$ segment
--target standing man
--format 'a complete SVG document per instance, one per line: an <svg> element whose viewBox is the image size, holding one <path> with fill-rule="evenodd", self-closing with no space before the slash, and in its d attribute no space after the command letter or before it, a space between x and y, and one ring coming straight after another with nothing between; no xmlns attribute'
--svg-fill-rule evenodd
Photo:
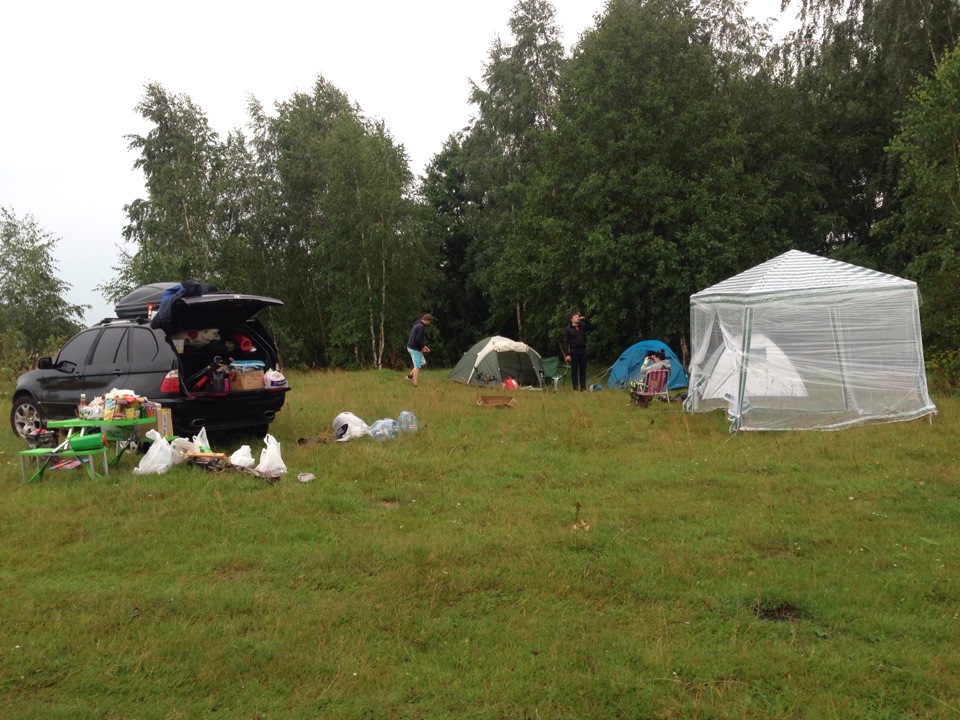
<svg viewBox="0 0 960 720"><path fill-rule="evenodd" d="M412 328L407 344L407 348L412 360L413 365L413 369L407 376L407 380L412 380L414 387L418 387L420 370L426 363L424 356L425 353L430 351L425 342L425 327L433 323L433 316L428 313L415 323Z"/></svg>
<svg viewBox="0 0 960 720"><path fill-rule="evenodd" d="M571 366L571 378L574 391L585 391L586 387L587 345L587 332L593 330L595 326L588 322L580 312L575 312L571 317L571 322L564 332L562 344L566 360Z"/></svg>

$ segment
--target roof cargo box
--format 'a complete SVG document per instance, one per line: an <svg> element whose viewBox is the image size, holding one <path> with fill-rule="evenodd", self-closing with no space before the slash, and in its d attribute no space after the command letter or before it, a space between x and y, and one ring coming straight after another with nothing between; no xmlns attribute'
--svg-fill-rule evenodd
<svg viewBox="0 0 960 720"><path fill-rule="evenodd" d="M115 310L117 317L123 319L134 319L139 317L148 318L148 304L152 305L154 310L158 309L162 296L167 289L178 283L172 282L159 282L142 286L131 292L117 303Z"/></svg>
<svg viewBox="0 0 960 720"><path fill-rule="evenodd" d="M204 294L176 298L162 323L158 324L158 318L153 318L151 325L172 332L214 327L221 328L235 326L253 318L265 307L282 306L283 302L274 298L215 291ZM125 319L149 318L149 304L155 313L160 310L162 298L168 289L179 284L171 282L160 282L142 286L124 297L115 307L118 318Z"/></svg>

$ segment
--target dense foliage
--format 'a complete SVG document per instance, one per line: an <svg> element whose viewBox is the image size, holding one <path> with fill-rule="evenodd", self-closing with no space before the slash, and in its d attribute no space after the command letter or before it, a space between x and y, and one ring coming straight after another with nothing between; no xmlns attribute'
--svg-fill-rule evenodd
<svg viewBox="0 0 960 720"><path fill-rule="evenodd" d="M85 306L70 305L63 298L70 286L57 278L54 254L58 240L42 229L31 215L18 217L12 209L0 208L0 255L5 260L0 267L0 380L9 380L32 365L40 355L54 351L61 342L79 330Z"/></svg>
<svg viewBox="0 0 960 720"><path fill-rule="evenodd" d="M288 363L315 366L399 366L405 362L404 343L412 321L427 310L439 317L430 340L436 364L451 363L480 336L497 333L522 339L552 356L571 311L581 310L597 325L593 356L612 359L626 345L644 337L662 338L684 353L690 294L793 247L916 279L922 291L927 348L944 352L960 347L957 241L958 153L960 130L957 35L960 7L954 0L804 0L787 11L798 13L798 29L773 44L764 25L747 19L739 0L611 0L567 55L548 0L518 0L510 19L510 38L494 41L481 79L468 89L476 114L469 127L450 135L415 185L406 153L381 120L372 120L340 90L319 76L311 93L297 93L268 111L251 100L249 134L234 130L222 141L192 100L150 84L138 109L153 128L130 138L148 193L127 205L126 250L110 288L114 299L136 284L161 280L201 279L227 289L273 295L286 301L277 325Z"/></svg>

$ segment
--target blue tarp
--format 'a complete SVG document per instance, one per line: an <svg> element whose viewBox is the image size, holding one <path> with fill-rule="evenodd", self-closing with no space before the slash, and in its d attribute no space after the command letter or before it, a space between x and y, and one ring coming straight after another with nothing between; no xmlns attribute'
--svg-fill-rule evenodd
<svg viewBox="0 0 960 720"><path fill-rule="evenodd" d="M643 362L646 357L659 349L663 349L667 358L671 363L671 371L668 383L668 389L686 388L689 383L689 377L679 359L669 346L658 340L643 340L626 349L612 367L607 383L607 387L618 388L626 388L630 382L639 380L641 376L640 369Z"/></svg>

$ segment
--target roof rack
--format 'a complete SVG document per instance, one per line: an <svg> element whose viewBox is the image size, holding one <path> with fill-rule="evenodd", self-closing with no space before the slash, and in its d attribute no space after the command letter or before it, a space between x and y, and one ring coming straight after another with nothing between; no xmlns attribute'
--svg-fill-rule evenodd
<svg viewBox="0 0 960 720"><path fill-rule="evenodd" d="M139 316L137 317L120 318L114 317L108 317L104 318L97 323L99 325L104 325L123 322L142 324L149 322L148 318L144 316Z"/></svg>

